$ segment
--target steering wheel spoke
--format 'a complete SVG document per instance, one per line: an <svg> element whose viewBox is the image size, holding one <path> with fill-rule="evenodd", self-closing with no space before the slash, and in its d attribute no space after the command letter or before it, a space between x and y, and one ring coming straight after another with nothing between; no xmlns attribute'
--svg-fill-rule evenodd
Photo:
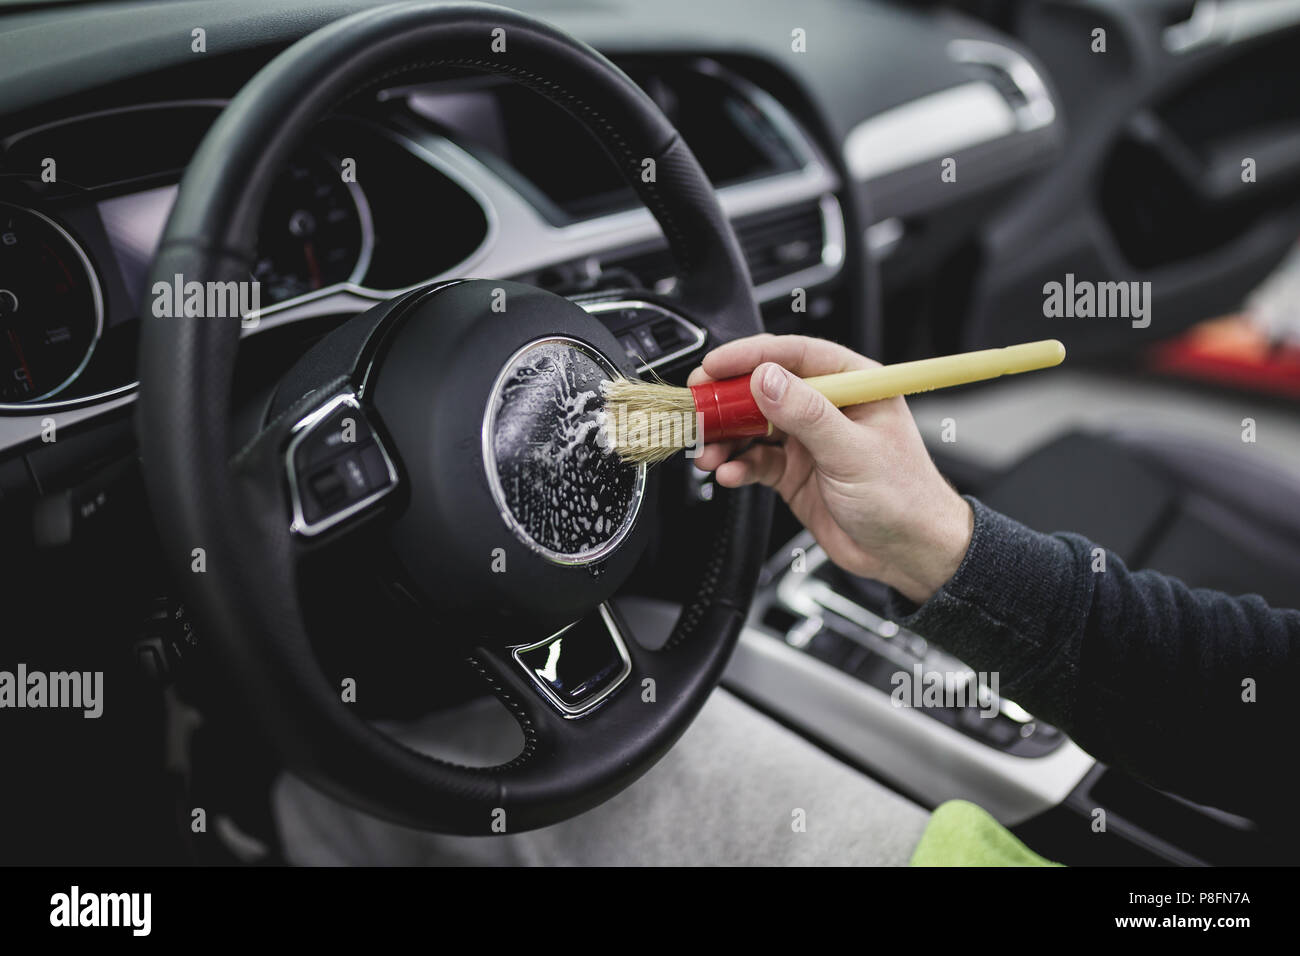
<svg viewBox="0 0 1300 956"><path fill-rule="evenodd" d="M302 537L315 538L341 526L360 521L366 514L380 509L385 499L399 487L397 466L377 428L372 424L373 411L366 411L351 390L337 394L294 425L285 453L284 465L292 510L291 531Z"/></svg>
<svg viewBox="0 0 1300 956"><path fill-rule="evenodd" d="M542 699L552 712L568 721L596 716L604 703L624 688L633 674L632 641L613 607L607 601L586 616L537 641L488 652L498 671L512 672L516 677L515 685Z"/></svg>
<svg viewBox="0 0 1300 956"><path fill-rule="evenodd" d="M280 511L271 510L265 520L286 522L296 547L304 552L335 545L388 508L401 484L397 464L379 427L374 409L366 409L354 391L345 384L315 392L273 420L234 457L235 472L262 500L273 499L278 488L284 503Z"/></svg>

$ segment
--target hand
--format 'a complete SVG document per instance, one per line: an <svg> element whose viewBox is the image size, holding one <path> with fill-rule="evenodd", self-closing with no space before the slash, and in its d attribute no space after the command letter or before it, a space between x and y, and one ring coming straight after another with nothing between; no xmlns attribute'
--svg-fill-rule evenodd
<svg viewBox="0 0 1300 956"><path fill-rule="evenodd" d="M710 352L689 378L690 384L754 373L750 386L758 406L777 431L767 443L720 442L707 444L695 462L697 468L715 471L715 481L726 488L758 483L774 487L836 565L851 573L882 581L917 603L924 602L954 574L969 546L974 521L970 506L937 471L902 397L838 409L800 378L876 366L873 361L829 341L796 335L776 336L765 334L729 342Z"/></svg>

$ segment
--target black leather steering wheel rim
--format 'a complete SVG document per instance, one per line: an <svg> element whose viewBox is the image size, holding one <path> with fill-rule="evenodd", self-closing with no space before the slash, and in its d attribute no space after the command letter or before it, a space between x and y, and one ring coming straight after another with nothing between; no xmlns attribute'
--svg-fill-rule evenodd
<svg viewBox="0 0 1300 956"><path fill-rule="evenodd" d="M644 705L634 690L617 694L590 720L566 724L563 736L508 670L471 655L471 659L524 728L525 752L506 765L483 769L455 766L414 752L355 716L315 660L298 602L294 543L286 523L284 487L256 479L253 468L232 468L231 387L240 332L239 320L142 317L137 425L145 478L169 566L179 570L194 619L242 696L239 706L295 771L354 806L410 826L453 833L495 833L493 810L504 810L509 832L554 823L606 800L649 768L685 730L721 676L745 616L763 558L771 497L756 488L722 493L708 510L716 526L701 578L668 643L652 660L661 685L656 704ZM325 27L283 52L245 85L208 133L185 173L149 282L246 280L253 260L260 209L275 177L312 126L341 102L371 85L391 82L404 71L442 65L504 75L552 98L595 132L661 225L681 269L680 307L707 328L715 342L762 330L741 251L701 168L671 125L633 82L593 49L523 14L487 5L395 5L362 12ZM493 30L504 30L505 52L492 53ZM645 158L656 161L653 182L640 175Z"/></svg>

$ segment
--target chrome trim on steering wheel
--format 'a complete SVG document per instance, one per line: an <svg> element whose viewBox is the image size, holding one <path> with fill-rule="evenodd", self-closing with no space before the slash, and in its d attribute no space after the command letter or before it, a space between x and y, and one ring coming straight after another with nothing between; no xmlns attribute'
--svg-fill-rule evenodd
<svg viewBox="0 0 1300 956"><path fill-rule="evenodd" d="M622 685L630 674L632 669L631 659L620 630L613 618L607 602L602 602L598 609L623 666L619 674L597 694L578 705L567 704L556 694L551 686L524 663L521 655L560 640L562 636L581 622L573 622L540 642L511 648L511 656L548 701L567 719L576 719L588 714Z"/></svg>
<svg viewBox="0 0 1300 956"><path fill-rule="evenodd" d="M637 371L641 374L688 355L701 347L707 338L707 334L705 330L665 307L654 303L636 299L620 300L580 303L589 314L598 315L602 313L624 310L633 310L655 312L674 321L686 330L691 340L689 344L668 354L648 362L640 361Z"/></svg>
<svg viewBox="0 0 1300 956"><path fill-rule="evenodd" d="M314 522L308 522L305 517L299 482L294 462L296 451L304 439L322 423L338 406L345 405L362 414L363 409L356 395L349 391L337 395L302 419L292 429L293 436L285 451L285 463L293 514L290 529L293 533L309 537L317 535L343 522L364 510L396 489L399 479L396 466L379 436L371 426L370 431L388 472L389 484L384 488L372 493L340 510Z"/></svg>
<svg viewBox="0 0 1300 956"><path fill-rule="evenodd" d="M493 500L504 522L517 539L531 550L552 563L569 566L591 565L607 558L621 545L634 526L643 504L647 482L648 468L644 462L637 464L633 497L616 531L608 536L597 548L577 553L562 553L536 540L515 514L501 481L494 442L499 400L504 387L519 360L527 353L543 345L559 345L581 353L597 364L609 379L615 379L619 373L610 361L590 344L564 334L539 338L529 342L515 352L500 369L489 393L481 427L481 452L485 475Z"/></svg>

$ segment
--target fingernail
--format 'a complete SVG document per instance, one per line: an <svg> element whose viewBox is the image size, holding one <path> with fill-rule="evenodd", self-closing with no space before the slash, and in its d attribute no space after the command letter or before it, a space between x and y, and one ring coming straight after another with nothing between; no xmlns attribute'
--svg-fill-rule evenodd
<svg viewBox="0 0 1300 956"><path fill-rule="evenodd" d="M780 367L774 364L767 364L764 369L761 381L761 388L766 397L772 401L780 401L787 389L787 373Z"/></svg>

